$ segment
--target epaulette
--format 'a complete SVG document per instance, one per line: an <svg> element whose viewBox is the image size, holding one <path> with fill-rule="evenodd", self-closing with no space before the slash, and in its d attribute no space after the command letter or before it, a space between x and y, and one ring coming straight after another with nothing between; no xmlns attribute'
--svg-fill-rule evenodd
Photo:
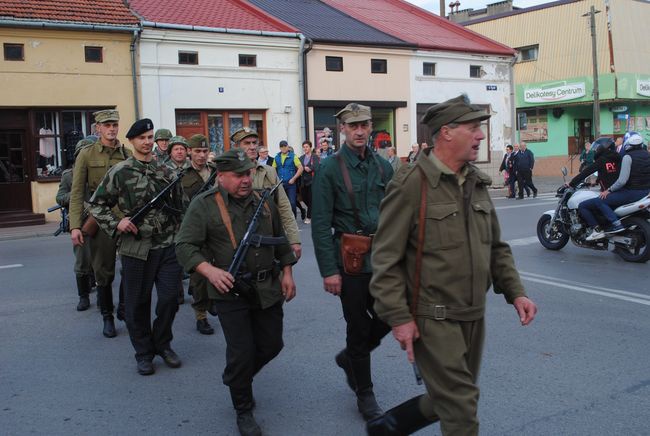
<svg viewBox="0 0 650 436"><path fill-rule="evenodd" d="M410 175L414 173L416 168L416 163L410 163L401 166L394 174L391 180L400 183L402 183L410 177Z"/></svg>
<svg viewBox="0 0 650 436"><path fill-rule="evenodd" d="M470 168L475 172L478 180L478 183L482 184L486 186L491 186L493 182L492 178L477 167L476 165L469 163Z"/></svg>

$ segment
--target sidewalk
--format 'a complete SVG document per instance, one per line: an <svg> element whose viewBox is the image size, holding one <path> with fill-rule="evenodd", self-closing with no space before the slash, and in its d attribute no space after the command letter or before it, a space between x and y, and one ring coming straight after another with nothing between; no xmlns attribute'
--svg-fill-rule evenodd
<svg viewBox="0 0 650 436"><path fill-rule="evenodd" d="M537 177L533 176L533 183L538 190L538 194L547 193L554 193L565 182L561 176L541 176ZM505 187L503 187L503 179L501 178L497 180L493 180L493 186L490 192L491 197L496 198L505 197L507 191ZM568 177L567 181L571 179Z"/></svg>

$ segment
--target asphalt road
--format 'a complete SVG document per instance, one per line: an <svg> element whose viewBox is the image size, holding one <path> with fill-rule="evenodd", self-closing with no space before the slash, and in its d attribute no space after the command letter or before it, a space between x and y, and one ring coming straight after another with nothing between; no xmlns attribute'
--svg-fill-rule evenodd
<svg viewBox="0 0 650 436"><path fill-rule="evenodd" d="M505 239L511 242L526 288L541 310L532 326L520 327L514 310L499 296L490 294L487 315L488 332L481 376L480 418L482 435L648 435L647 412L650 408L649 339L650 292L648 265L625 263L614 254L580 249L570 245L557 253L544 249L535 239L535 224L542 211L554 208L554 198L544 195L522 201L495 199ZM124 323L117 322L118 338L106 339L101 335L102 320L94 304L87 312L75 312L76 296L68 236L0 241L0 435L46 434L51 435L237 435L234 415L226 387L221 382L225 344L219 328L214 336L203 336L194 331L194 318L189 304L182 305L175 321L173 347L184 361L181 369L168 369L158 357L155 362L157 373L150 377L138 376ZM344 345L344 323L338 299L324 292L314 259L308 226L301 225L305 253L295 271L299 295L285 307L285 349L255 378L256 416L266 435L363 435L365 425L356 410L354 399L332 358ZM415 383L410 365L390 335L373 356L377 400L387 409L423 391ZM437 424L418 434L441 434Z"/></svg>

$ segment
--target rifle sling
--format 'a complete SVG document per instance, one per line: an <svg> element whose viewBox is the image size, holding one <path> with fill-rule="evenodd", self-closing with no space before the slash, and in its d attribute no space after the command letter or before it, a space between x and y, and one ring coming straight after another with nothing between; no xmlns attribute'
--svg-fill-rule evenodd
<svg viewBox="0 0 650 436"><path fill-rule="evenodd" d="M220 214L223 222L227 230L234 250L236 250L238 245L234 234L232 226L232 222L229 214L222 195L220 191L217 191L215 195L215 200L219 208ZM264 207L270 214L270 209L268 204L264 203Z"/></svg>
<svg viewBox="0 0 650 436"><path fill-rule="evenodd" d="M416 319L417 310L421 280L422 266L423 248L425 235L426 219L427 182L426 177L422 168L418 166L421 173L421 189L418 230L418 241L417 245L414 284L411 306L411 313L414 319Z"/></svg>

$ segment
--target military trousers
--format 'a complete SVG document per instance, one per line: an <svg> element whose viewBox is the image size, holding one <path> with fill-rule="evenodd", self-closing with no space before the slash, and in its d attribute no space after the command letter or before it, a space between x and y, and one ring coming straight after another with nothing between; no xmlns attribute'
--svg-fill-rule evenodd
<svg viewBox="0 0 650 436"><path fill-rule="evenodd" d="M79 246L73 246L73 252L75 256L74 271L76 276L79 277L87 276L91 275L93 271L92 266L92 256L91 249L92 239L88 238L83 245Z"/></svg>
<svg viewBox="0 0 650 436"><path fill-rule="evenodd" d="M344 317L346 321L346 352L351 359L362 359L368 357L371 351L380 345L382 338L392 329L379 318L374 311L374 298L370 295L369 288L371 274L349 275L341 272L342 280L342 291L340 296Z"/></svg>
<svg viewBox="0 0 650 436"><path fill-rule="evenodd" d="M196 320L206 319L207 317L206 313L210 303L207 288L207 282L204 276L195 272L190 275L190 283L189 285L192 290L192 297L193 299L192 306L194 310Z"/></svg>
<svg viewBox="0 0 650 436"><path fill-rule="evenodd" d="M436 320L425 318L417 318L420 337L414 344L415 359L423 378L427 391L420 401L421 412L432 421L440 420L441 429L443 436L477 436L480 429L477 414L479 396L479 389L477 385L485 333L484 319L473 321Z"/></svg>
<svg viewBox="0 0 650 436"><path fill-rule="evenodd" d="M90 245L92 261L92 266L95 276L98 292L98 299L103 316L112 314L114 309L112 289L112 285L115 274L116 250L116 240L100 229L94 237L90 238Z"/></svg>
<svg viewBox="0 0 650 436"><path fill-rule="evenodd" d="M234 300L217 300L216 305L218 316L226 342L226 365L222 378L224 384L235 390L247 389L252 385L253 377L269 362L279 354L283 347L283 314L282 301L264 310L259 307L251 306L244 298L238 298Z"/></svg>
<svg viewBox="0 0 650 436"><path fill-rule="evenodd" d="M182 268L177 261L174 247L170 246L165 248L150 250L147 260L142 260L127 256L121 256L125 304L125 319L131 342L136 352L136 359L145 358L150 358L168 348L173 338L172 327L178 307L178 278ZM157 301L155 310L156 318L151 324L151 298L154 284L157 292Z"/></svg>

